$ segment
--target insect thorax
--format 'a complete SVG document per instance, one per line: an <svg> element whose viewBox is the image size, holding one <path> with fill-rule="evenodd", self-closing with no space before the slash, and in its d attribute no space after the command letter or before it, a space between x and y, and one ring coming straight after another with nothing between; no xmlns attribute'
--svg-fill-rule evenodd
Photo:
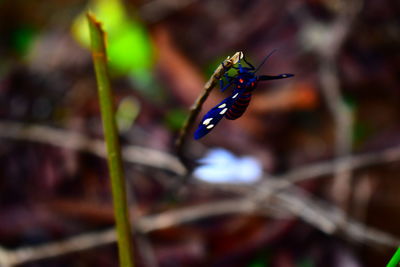
<svg viewBox="0 0 400 267"><path fill-rule="evenodd" d="M241 73L236 76L235 80L235 84L237 88L245 88L247 92L248 91L252 91L255 87L257 80L257 78L253 73L249 72L244 72L246 73Z"/></svg>

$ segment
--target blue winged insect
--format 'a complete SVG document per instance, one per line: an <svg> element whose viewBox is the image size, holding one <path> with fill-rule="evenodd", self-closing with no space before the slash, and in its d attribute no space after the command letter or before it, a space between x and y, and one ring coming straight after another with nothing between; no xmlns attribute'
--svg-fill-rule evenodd
<svg viewBox="0 0 400 267"><path fill-rule="evenodd" d="M238 71L234 76L230 76L226 73L223 75L226 80L227 84L225 84L223 79L220 80L221 91L224 91L231 86L233 86L233 93L205 114L194 134L194 139L200 139L211 131L223 117L230 120L234 120L242 116L248 106L252 96L252 92L256 87L259 81L265 81L292 77L295 75L286 73L273 76L269 75L263 75L257 76L256 73L266 61L275 51L274 50L264 58L260 65L256 68L243 57L238 63L238 67L231 67ZM247 65L247 67L242 66L242 59Z"/></svg>

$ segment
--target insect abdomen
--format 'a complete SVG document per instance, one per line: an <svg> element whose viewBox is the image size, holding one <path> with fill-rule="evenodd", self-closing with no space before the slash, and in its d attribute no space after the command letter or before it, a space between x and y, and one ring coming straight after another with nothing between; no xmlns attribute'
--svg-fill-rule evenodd
<svg viewBox="0 0 400 267"><path fill-rule="evenodd" d="M235 102L232 106L227 112L225 117L230 120L234 120L242 116L245 111L247 108L251 99L251 92L245 92L247 93L243 93Z"/></svg>

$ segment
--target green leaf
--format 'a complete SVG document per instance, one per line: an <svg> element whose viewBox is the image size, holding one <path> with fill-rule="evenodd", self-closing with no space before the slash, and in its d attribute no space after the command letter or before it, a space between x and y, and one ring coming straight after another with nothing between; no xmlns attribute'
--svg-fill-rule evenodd
<svg viewBox="0 0 400 267"><path fill-rule="evenodd" d="M120 0L92 0L89 5L89 9L103 22L103 26L108 36L107 50L109 58L109 64L113 74L122 75L141 73L145 71L150 73L153 66L153 51L149 36L145 26L138 21L129 17L126 12L123 5ZM89 48L89 35L84 12L75 19L71 29L75 39L83 45ZM142 77L135 77L140 82Z"/></svg>

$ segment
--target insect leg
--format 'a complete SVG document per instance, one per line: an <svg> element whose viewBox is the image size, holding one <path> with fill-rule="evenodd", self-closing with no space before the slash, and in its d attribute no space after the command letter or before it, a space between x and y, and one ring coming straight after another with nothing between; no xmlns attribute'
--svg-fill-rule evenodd
<svg viewBox="0 0 400 267"><path fill-rule="evenodd" d="M220 87L221 92L224 88L224 83L223 79L220 79L219 81Z"/></svg>
<svg viewBox="0 0 400 267"><path fill-rule="evenodd" d="M247 69L251 70L255 70L255 67L250 63L243 57L244 62L249 66L251 67Z"/></svg>
<svg viewBox="0 0 400 267"><path fill-rule="evenodd" d="M244 72L242 71L246 68L242 67L241 61L239 61L238 64L239 67L236 69L239 69L239 72L242 73Z"/></svg>
<svg viewBox="0 0 400 267"><path fill-rule="evenodd" d="M235 78L235 77L230 76L226 73L224 73L223 76L227 81L227 85L224 85L224 82L222 77L219 82L220 82L220 89L222 92L226 90L232 83Z"/></svg>
<svg viewBox="0 0 400 267"><path fill-rule="evenodd" d="M230 87L233 81L232 80L228 82L228 84L223 87L223 83L221 79L220 81L221 89L220 87L221 92L223 92L228 88Z"/></svg>
<svg viewBox="0 0 400 267"><path fill-rule="evenodd" d="M225 72L224 77L226 78L227 82L227 83L228 84L224 85L223 79L220 79L220 88L221 92L223 92L232 85L233 81L234 81L235 77L232 77L228 75Z"/></svg>

